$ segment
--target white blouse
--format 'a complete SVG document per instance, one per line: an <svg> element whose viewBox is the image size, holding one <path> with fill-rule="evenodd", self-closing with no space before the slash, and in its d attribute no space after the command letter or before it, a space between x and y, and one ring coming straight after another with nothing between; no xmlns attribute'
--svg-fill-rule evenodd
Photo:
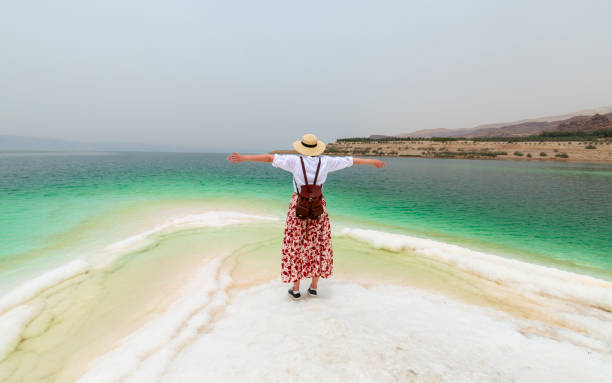
<svg viewBox="0 0 612 383"><path fill-rule="evenodd" d="M281 168L292 173L294 180L293 186L296 193L300 190L296 188L296 183L298 188L305 184L300 159L301 156L304 160L305 168L309 184L313 184L319 158L321 159L321 163L317 180L317 185L321 185L325 182L328 173L342 169L353 165L353 157L348 156L344 157L316 156L314 157L289 154L285 155L274 154L274 158L272 166Z"/></svg>

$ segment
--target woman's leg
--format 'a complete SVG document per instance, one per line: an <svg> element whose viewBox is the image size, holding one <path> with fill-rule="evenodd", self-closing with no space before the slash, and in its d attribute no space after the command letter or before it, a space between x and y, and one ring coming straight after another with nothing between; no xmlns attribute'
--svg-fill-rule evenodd
<svg viewBox="0 0 612 383"><path fill-rule="evenodd" d="M311 288L315 290L317 289L317 286L319 278L317 275L317 277L313 277L312 280L311 284Z"/></svg>
<svg viewBox="0 0 612 383"><path fill-rule="evenodd" d="M299 291L300 280L299 280L295 282L293 284L293 291Z"/></svg>

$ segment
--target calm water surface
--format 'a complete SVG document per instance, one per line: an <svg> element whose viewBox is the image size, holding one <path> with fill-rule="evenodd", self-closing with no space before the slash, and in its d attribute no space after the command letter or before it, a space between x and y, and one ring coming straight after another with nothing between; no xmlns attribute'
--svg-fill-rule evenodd
<svg viewBox="0 0 612 383"><path fill-rule="evenodd" d="M388 167L382 170L369 167L353 167L331 174L324 189L332 217L342 222L361 223L387 230L428 237L543 263L549 263L606 275L612 271L612 166L596 164L551 163L403 158L387 158ZM262 200L278 202L279 209L285 209L292 191L291 174L267 164L256 163L228 164L225 154L152 153L92 153L86 154L0 153L0 258L19 254L51 243L54 236L102 213L138 202L170 200L180 198L206 199L216 197Z"/></svg>

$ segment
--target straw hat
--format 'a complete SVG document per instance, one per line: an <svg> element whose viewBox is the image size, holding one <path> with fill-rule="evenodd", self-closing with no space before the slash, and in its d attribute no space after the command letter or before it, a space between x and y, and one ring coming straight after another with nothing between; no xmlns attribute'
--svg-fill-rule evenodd
<svg viewBox="0 0 612 383"><path fill-rule="evenodd" d="M316 136L312 134L305 134L300 141L294 141L293 146L297 152L306 155L311 156L315 156L319 155L324 152L326 145L324 142L318 140Z"/></svg>

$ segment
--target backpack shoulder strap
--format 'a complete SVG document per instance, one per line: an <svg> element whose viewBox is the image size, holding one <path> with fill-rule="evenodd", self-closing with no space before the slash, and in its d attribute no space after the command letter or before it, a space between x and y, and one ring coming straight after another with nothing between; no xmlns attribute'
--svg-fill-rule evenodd
<svg viewBox="0 0 612 383"><path fill-rule="evenodd" d="M305 185L309 185L308 183L307 176L303 159L303 157L300 157L301 165L303 172L305 183Z"/></svg>
<svg viewBox="0 0 612 383"><path fill-rule="evenodd" d="M313 185L316 185L317 180L320 168L321 163L321 159L319 156L318 163L316 171Z"/></svg>

